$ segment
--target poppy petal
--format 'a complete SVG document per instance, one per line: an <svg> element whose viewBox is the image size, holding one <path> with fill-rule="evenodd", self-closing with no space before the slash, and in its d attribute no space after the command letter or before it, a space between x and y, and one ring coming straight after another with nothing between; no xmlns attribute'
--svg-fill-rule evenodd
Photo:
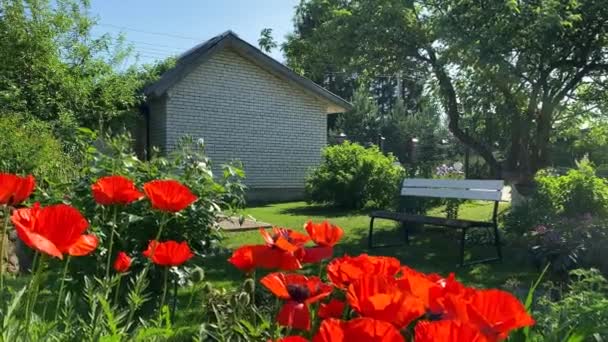
<svg viewBox="0 0 608 342"><path fill-rule="evenodd" d="M345 306L346 306L344 302L336 299L332 299L327 303L322 303L319 308L318 312L318 316L323 319L332 318L340 318L343 314Z"/></svg>
<svg viewBox="0 0 608 342"><path fill-rule="evenodd" d="M282 307L277 317L277 321L280 325L290 327L295 329L304 330L310 330L311 326L310 313L307 305L293 301L287 301Z"/></svg>
<svg viewBox="0 0 608 342"><path fill-rule="evenodd" d="M335 319L327 319L322 322L318 332L313 338L312 342L351 342L355 341L376 342L405 342L404 338L398 330L390 323L365 317L363 318L358 318L348 321L343 321Z"/></svg>
<svg viewBox="0 0 608 342"><path fill-rule="evenodd" d="M32 248L41 252L60 259L63 259L63 255L59 249L49 240L43 236L36 233L31 232L27 229L23 229L17 226L16 230L19 237L25 244Z"/></svg>
<svg viewBox="0 0 608 342"><path fill-rule="evenodd" d="M318 247L305 248L304 251L305 251L304 256L302 259L302 263L315 263L320 262L323 260L330 259L333 255L333 247L328 247L316 246Z"/></svg>
<svg viewBox="0 0 608 342"><path fill-rule="evenodd" d="M282 273L271 273L262 278L259 282L263 285L276 296L281 299L286 300L291 298L287 288L285 277Z"/></svg>
<svg viewBox="0 0 608 342"><path fill-rule="evenodd" d="M489 342L490 340L480 333L480 331L468 324L452 320L446 320L442 321L432 321L434 322L425 321L417 322L414 332L416 342L433 342L437 341L448 342L459 342L463 341L472 342Z"/></svg>
<svg viewBox="0 0 608 342"><path fill-rule="evenodd" d="M97 248L98 244L98 238L94 235L81 235L75 243L68 247L67 252L69 254L72 256L84 256L89 254Z"/></svg>

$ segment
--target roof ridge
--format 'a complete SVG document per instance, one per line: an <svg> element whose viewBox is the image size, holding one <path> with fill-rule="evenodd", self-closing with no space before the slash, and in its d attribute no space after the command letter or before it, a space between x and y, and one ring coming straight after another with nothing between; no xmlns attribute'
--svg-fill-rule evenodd
<svg viewBox="0 0 608 342"><path fill-rule="evenodd" d="M349 102L336 95L309 79L297 73L287 66L268 55L255 46L239 37L233 30L228 30L201 43L196 45L180 55L177 60L176 65L161 76L159 80L147 87L143 92L147 95L160 96L194 67L201 63L200 60L215 52L218 45L224 44L218 48L222 49L228 44L245 55L268 72L277 74L295 83L301 87L345 109L349 109L353 107Z"/></svg>

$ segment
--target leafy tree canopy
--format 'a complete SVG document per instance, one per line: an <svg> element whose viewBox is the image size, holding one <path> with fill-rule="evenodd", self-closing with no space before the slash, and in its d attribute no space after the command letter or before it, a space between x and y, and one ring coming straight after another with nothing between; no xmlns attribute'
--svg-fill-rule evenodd
<svg viewBox="0 0 608 342"><path fill-rule="evenodd" d="M141 68L133 66L125 68L126 62L132 51L122 37L114 38L109 35L94 36L90 33L97 20L88 16L89 1L83 0L0 0L0 88L0 113L19 113L25 116L49 122L55 127L55 131L66 139L73 135L73 127L86 127L103 130L115 123L122 124L129 115L134 114L141 100L140 89L165 68L161 65Z"/></svg>
<svg viewBox="0 0 608 342"><path fill-rule="evenodd" d="M296 11L296 29L284 47L290 66L313 78L319 78L330 66L345 66L361 74L378 72L387 73L407 72L411 75L430 73L431 87L438 97L447 116L451 133L482 156L497 175L522 183L529 181L537 170L548 165L551 139L562 122L566 119L567 107L598 90L608 71L608 8L603 0L410 0L307 0L301 2ZM602 112L582 110L577 116L596 116Z"/></svg>

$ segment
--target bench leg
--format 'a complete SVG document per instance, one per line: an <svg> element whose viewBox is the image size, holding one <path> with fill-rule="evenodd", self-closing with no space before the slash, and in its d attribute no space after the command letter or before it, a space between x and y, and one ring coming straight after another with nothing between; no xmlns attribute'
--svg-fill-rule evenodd
<svg viewBox="0 0 608 342"><path fill-rule="evenodd" d="M464 256L466 237L466 228L462 228L462 231L460 245L460 262L459 266L464 266L464 260L465 254Z"/></svg>
<svg viewBox="0 0 608 342"><path fill-rule="evenodd" d="M373 231L374 217L371 217L370 222L369 232L368 241L368 246L370 249L373 248L373 239L372 241Z"/></svg>
<svg viewBox="0 0 608 342"><path fill-rule="evenodd" d="M401 226L404 232L405 243L408 244L409 244L409 230L408 226L404 221L403 223L402 221Z"/></svg>
<svg viewBox="0 0 608 342"><path fill-rule="evenodd" d="M497 225L495 223L494 227L494 231L495 245L499 261L502 261L502 254L500 238Z"/></svg>

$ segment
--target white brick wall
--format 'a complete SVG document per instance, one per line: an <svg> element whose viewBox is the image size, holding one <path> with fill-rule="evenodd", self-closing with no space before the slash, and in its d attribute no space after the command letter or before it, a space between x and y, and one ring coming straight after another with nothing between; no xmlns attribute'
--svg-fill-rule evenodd
<svg viewBox="0 0 608 342"><path fill-rule="evenodd" d="M151 116L166 114L166 118L152 119L153 126L160 125L166 128L151 127L152 142L165 145L168 150L173 149L180 136L187 135L205 139L207 152L216 167L232 159L240 159L244 164L247 178L246 183L251 188L303 188L305 175L309 169L319 163L321 150L326 144L326 104L287 82L267 72L235 52L226 49L217 53L171 88L166 99L166 110L151 108Z"/></svg>

